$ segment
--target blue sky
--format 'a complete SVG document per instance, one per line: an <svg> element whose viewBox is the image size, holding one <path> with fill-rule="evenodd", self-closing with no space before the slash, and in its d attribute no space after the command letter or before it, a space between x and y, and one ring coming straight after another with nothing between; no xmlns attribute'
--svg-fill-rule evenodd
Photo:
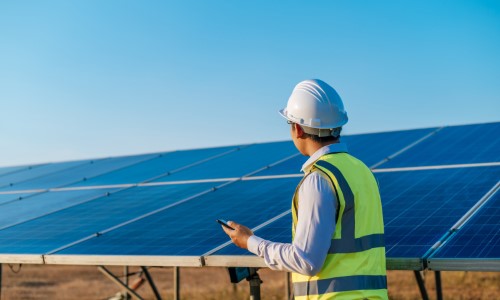
<svg viewBox="0 0 500 300"><path fill-rule="evenodd" d="M318 78L331 84L341 95L350 119L343 132L348 134L495 121L500 120L500 3L494 1L117 1L0 1L0 166L25 164L270 141L289 139L288 126L276 111L284 106L294 85L303 79Z"/></svg>

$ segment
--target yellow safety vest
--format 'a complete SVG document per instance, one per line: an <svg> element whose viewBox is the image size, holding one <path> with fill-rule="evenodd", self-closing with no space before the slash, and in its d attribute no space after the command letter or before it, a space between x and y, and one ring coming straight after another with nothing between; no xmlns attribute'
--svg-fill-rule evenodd
<svg viewBox="0 0 500 300"><path fill-rule="evenodd" d="M313 166L308 174L304 178L312 172L323 172L331 181L335 190L337 201L336 227L326 259L319 273L315 276L308 276L296 273L292 274L295 299L299 300L308 299L387 299L386 263L384 241L384 229L381 202L377 183L370 169L362 162L347 153L333 153L322 156ZM298 191L301 184L298 184L292 203L292 214L293 220L292 237L294 237L298 219Z"/></svg>

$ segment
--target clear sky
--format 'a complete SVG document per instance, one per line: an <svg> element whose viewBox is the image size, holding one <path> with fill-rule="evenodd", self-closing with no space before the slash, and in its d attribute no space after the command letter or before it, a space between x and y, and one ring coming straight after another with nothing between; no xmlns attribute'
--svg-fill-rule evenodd
<svg viewBox="0 0 500 300"><path fill-rule="evenodd" d="M90 158L290 139L288 127L276 111L285 106L289 95L295 84L304 79L319 78L331 84L343 98L350 120L344 131L348 134L496 121L500 121L500 1L250 1L6 1L0 3L0 166Z"/></svg>

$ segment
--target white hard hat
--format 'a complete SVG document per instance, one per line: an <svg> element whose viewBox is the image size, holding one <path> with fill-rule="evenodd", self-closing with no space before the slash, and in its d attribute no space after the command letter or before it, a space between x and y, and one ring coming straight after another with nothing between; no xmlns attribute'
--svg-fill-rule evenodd
<svg viewBox="0 0 500 300"><path fill-rule="evenodd" d="M333 130L342 126L347 123L348 118L341 99L337 92L329 84L317 79L303 81L296 85L288 101L286 108L279 111L282 116L288 120L303 126L305 132L311 134L320 136L338 135L338 130Z"/></svg>

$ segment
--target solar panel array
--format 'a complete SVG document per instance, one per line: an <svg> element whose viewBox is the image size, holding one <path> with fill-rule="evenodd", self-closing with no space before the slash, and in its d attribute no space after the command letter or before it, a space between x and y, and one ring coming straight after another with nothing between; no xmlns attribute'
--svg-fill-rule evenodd
<svg viewBox="0 0 500 300"><path fill-rule="evenodd" d="M252 254L233 245L215 222L217 218L231 219L255 229L256 235L278 242L291 242L291 197L301 177L300 167L307 159L299 154L290 141L179 151L122 157L14 167L0 168L0 262L71 264L97 264L176 266L264 266L263 261ZM371 166L380 186L386 227L386 249L389 269L424 269L427 265L434 269L500 269L500 225L500 208L498 188L500 175L500 122L492 123L343 136L341 140L348 145L349 152Z"/></svg>

